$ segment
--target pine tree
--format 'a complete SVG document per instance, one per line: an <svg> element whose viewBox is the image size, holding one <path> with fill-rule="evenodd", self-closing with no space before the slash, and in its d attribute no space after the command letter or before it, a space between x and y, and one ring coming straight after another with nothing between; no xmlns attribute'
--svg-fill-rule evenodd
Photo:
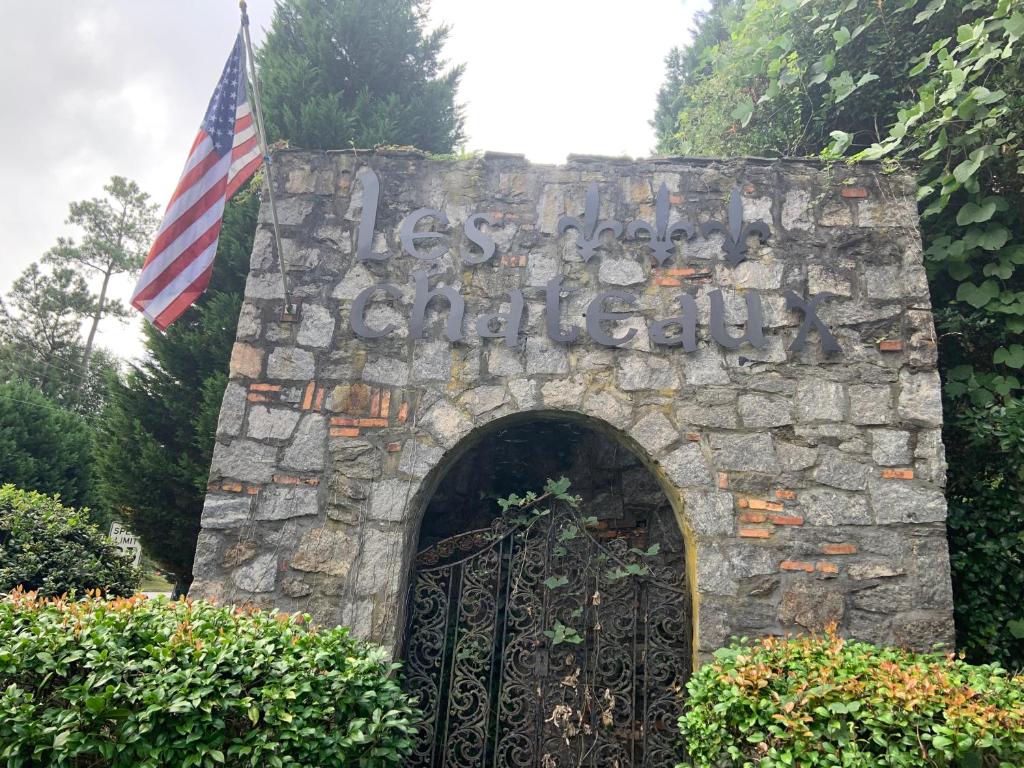
<svg viewBox="0 0 1024 768"><path fill-rule="evenodd" d="M57 245L46 254L45 260L62 268L69 268L102 278L99 293L92 300L90 329L78 362L82 373L78 378L81 387L89 367L98 325L104 316L128 318L128 310L120 302L107 298L110 278L117 274L134 272L141 267L155 225L156 207L149 203L149 195L141 191L136 182L114 175L104 189L106 196L70 203L67 223L82 228L81 242L68 237L59 238Z"/></svg>

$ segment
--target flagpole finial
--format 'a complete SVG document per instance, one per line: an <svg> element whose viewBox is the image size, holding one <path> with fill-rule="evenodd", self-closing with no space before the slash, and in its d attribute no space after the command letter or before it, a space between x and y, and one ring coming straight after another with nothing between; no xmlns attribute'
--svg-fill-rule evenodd
<svg viewBox="0 0 1024 768"><path fill-rule="evenodd" d="M241 15L241 19L242 25L247 27L249 22L247 11L247 5L246 0L239 0L239 6Z"/></svg>

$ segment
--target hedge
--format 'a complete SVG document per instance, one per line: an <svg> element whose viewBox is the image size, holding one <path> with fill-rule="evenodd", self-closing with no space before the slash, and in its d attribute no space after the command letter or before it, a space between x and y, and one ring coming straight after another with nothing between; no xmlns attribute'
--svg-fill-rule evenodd
<svg viewBox="0 0 1024 768"><path fill-rule="evenodd" d="M1019 768L1024 764L1024 678L1011 676L997 665L973 666L951 656L924 654L841 639L832 631L823 636L763 639L749 646L739 641L717 652L713 662L702 667L688 682L689 699L679 725L693 765L699 768L729 766L767 768L816 768L823 765L856 768L957 766Z"/></svg>
<svg viewBox="0 0 1024 768"><path fill-rule="evenodd" d="M208 603L134 597L107 599L94 594L78 602L17 591L0 599L0 766L105 766L142 768L204 766L347 766L365 768L400 765L412 745L414 710L393 676L394 668L382 650L352 639L345 628L315 629L302 617L218 607Z"/></svg>

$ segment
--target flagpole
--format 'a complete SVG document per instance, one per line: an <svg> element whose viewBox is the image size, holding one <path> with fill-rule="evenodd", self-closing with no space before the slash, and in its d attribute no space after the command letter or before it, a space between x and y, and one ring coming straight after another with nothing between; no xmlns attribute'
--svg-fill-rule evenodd
<svg viewBox="0 0 1024 768"><path fill-rule="evenodd" d="M270 208L275 240L285 299L284 315L294 315L293 306L290 301L288 283L274 195L274 188L271 171L271 158L267 143L254 57L249 32L249 20L246 0L239 0L241 16L241 24L248 62L255 120L258 138L266 169Z"/></svg>

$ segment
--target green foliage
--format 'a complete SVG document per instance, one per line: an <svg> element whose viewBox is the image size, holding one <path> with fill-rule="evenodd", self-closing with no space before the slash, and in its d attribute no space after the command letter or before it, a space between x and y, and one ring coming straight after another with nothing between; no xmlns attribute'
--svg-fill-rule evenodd
<svg viewBox="0 0 1024 768"><path fill-rule="evenodd" d="M74 603L15 593L0 602L0 759L12 768L44 765L155 768L166 766L343 766L357 768L400 766L411 748L414 712L394 678L383 651L352 640L345 629L309 628L304 617L242 612L198 602L148 600L142 597L113 600L91 599Z"/></svg>
<svg viewBox="0 0 1024 768"><path fill-rule="evenodd" d="M661 97L656 120L661 150L703 154L822 155L827 161L881 159L884 169L902 164L914 167L919 180L924 248L940 346L939 365L944 381L950 534L959 643L971 659L998 659L1009 666L1024 667L1024 640L1008 630L1024 619L1020 598L1024 551L1024 348L1020 341L1024 326L1024 76L1020 42L1024 31L1024 4L1019 0L905 0L889 3L848 0L796 1L752 0L731 15L715 6L706 24L718 25L686 51L688 93L676 102ZM670 70L666 87L681 80L678 72ZM664 111L678 105L674 123Z"/></svg>
<svg viewBox="0 0 1024 768"><path fill-rule="evenodd" d="M725 766L773 768L832 766L901 766L908 768L963 766L1012 768L1024 762L1024 678L1012 677L995 665L972 666L958 659L845 641L831 633L824 637L766 638L750 646L738 642L715 653L714 661L702 667L688 682L689 700L679 723L693 766L703 768Z"/></svg>
<svg viewBox="0 0 1024 768"><path fill-rule="evenodd" d="M0 384L0 484L12 484L24 489L60 495L63 500L73 506L89 506L96 502L93 454L93 429L83 416L60 408L32 385L16 380Z"/></svg>
<svg viewBox="0 0 1024 768"><path fill-rule="evenodd" d="M124 381L114 385L96 456L103 497L110 508L124 511L145 549L161 566L177 575L181 586L191 582L191 570L212 453L215 426L227 378L228 360L233 345L255 229L259 200L251 187L231 200L226 209L211 281L206 293L162 334L147 324L145 331L149 357L133 368Z"/></svg>
<svg viewBox="0 0 1024 768"><path fill-rule="evenodd" d="M116 595L131 595L138 587L140 574L127 557L89 521L88 510L78 510L62 505L59 496L50 496L30 491L22 491L9 484L0 486L0 592L7 592L19 587L52 596L73 592L81 594L89 590L101 590ZM0 640L0 649L9 650L4 642ZM3 657L0 651L0 665Z"/></svg>
<svg viewBox="0 0 1024 768"><path fill-rule="evenodd" d="M266 40L257 55L267 128L271 141L281 139L305 148L335 149L353 147L372 147L383 144L410 145L429 152L451 153L462 140L463 117L454 100L462 67L442 71L441 51L450 29L443 24L427 32L427 3L422 0L283 0L277 4Z"/></svg>

